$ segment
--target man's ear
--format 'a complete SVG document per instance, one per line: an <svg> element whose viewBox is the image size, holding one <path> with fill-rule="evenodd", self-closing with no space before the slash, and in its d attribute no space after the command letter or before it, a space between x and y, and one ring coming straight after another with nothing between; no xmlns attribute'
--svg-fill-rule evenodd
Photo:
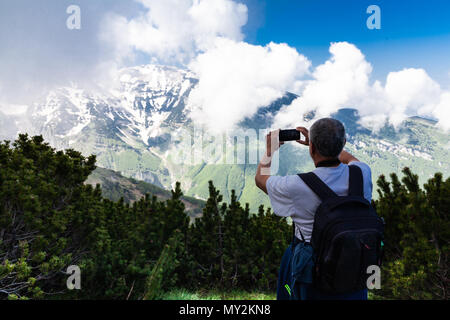
<svg viewBox="0 0 450 320"><path fill-rule="evenodd" d="M345 137L344 139L344 142L343 147L345 147L347 141Z"/></svg>
<svg viewBox="0 0 450 320"><path fill-rule="evenodd" d="M315 155L316 153L316 149L314 145L310 142L310 151L311 155Z"/></svg>

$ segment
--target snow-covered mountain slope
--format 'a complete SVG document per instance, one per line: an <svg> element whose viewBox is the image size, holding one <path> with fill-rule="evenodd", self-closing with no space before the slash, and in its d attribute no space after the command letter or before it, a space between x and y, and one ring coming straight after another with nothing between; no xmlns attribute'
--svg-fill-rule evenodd
<svg viewBox="0 0 450 320"><path fill-rule="evenodd" d="M0 137L13 139L13 134L26 131L31 134L42 134L44 138L57 148L75 148L86 154L96 154L99 166L121 172L125 176L149 182L161 187L170 188L176 181L180 181L186 194L206 199L208 192L207 182L212 179L228 200L232 188L236 190L241 201L251 203L253 209L262 203L268 205L267 198L254 186L253 179L256 168L254 163L233 164L213 163L201 163L193 165L186 163L174 163L171 152L178 148L171 134L176 130L190 128L192 124L189 117L188 97L198 82L194 74L187 71L163 66L148 65L121 70L116 82L109 91L90 91L75 87L60 88L48 93L43 101L37 102L29 108L27 119L32 126L17 125L17 121L0 114ZM333 115L345 123L348 134L348 148L360 158L372 165L374 181L378 175L401 171L404 166L409 166L420 175L422 182L438 170L448 176L450 169L450 143L448 135L436 128L433 122L418 118L410 118L399 131L387 126L377 133L358 125L359 116L354 109L344 109ZM307 150L295 144L288 144L281 149L279 174L292 174L312 169ZM241 127L257 129L270 127L274 115L284 105L289 105L297 96L287 93L284 97L263 108L250 119L242 119ZM298 115L308 119L311 115ZM210 141L206 145L215 143Z"/></svg>
<svg viewBox="0 0 450 320"><path fill-rule="evenodd" d="M88 130L89 126L104 127L111 137L118 138L128 144L142 143L148 145L149 139L157 137L162 133L162 128L172 124L180 124L186 121L185 115L182 111L185 106L185 101L197 81L189 72L162 66L147 65L149 66L137 67L122 70L118 76L119 82L107 93L98 91L94 93L77 88L61 88L50 92L44 102L35 104L32 109L31 116L36 131L43 134L49 139L59 140L69 145L76 144L78 138L84 129Z"/></svg>

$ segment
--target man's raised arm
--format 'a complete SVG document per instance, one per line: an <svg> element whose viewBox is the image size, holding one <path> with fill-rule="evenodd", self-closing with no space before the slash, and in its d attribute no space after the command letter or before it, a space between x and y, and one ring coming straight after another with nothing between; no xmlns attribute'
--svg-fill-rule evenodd
<svg viewBox="0 0 450 320"><path fill-rule="evenodd" d="M280 146L284 144L284 142L279 142L278 138L279 134L279 130L276 130L269 133L266 137L266 151L257 168L255 178L255 183L257 187L267 194L267 189L266 185L267 181L270 177L270 170L272 157L274 153L278 150Z"/></svg>
<svg viewBox="0 0 450 320"><path fill-rule="evenodd" d="M339 156L339 160L343 163L345 164L349 164L351 162L355 161L359 161L358 159L348 152L344 150L343 150Z"/></svg>

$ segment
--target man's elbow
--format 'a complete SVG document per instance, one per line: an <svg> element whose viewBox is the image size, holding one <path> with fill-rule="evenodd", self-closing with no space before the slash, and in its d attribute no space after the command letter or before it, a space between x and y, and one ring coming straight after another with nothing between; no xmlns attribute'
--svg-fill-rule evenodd
<svg viewBox="0 0 450 320"><path fill-rule="evenodd" d="M267 194L266 181L267 183L268 176L267 178L259 175L256 175L255 178L255 183L257 187Z"/></svg>
<svg viewBox="0 0 450 320"><path fill-rule="evenodd" d="M258 175L255 175L255 184L259 189L260 187L259 179Z"/></svg>

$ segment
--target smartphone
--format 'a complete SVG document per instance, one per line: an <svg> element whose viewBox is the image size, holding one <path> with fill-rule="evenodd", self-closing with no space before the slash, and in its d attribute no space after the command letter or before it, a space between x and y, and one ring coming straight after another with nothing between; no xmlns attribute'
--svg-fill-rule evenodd
<svg viewBox="0 0 450 320"><path fill-rule="evenodd" d="M295 129L289 129L287 130L280 130L279 133L279 141L297 141L301 139L301 135L300 132Z"/></svg>

